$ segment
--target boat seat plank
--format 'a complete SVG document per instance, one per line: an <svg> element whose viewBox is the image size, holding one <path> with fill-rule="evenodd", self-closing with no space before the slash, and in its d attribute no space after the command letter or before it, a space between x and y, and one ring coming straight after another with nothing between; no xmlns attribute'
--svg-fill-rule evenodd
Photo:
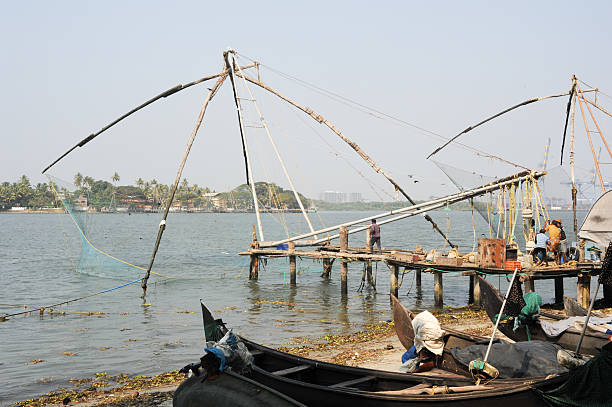
<svg viewBox="0 0 612 407"><path fill-rule="evenodd" d="M374 380L376 379L376 376L372 375L368 375L351 380L349 380L331 385L329 387L333 388L344 387L351 387L355 385Z"/></svg>
<svg viewBox="0 0 612 407"><path fill-rule="evenodd" d="M277 376L286 376L295 373L311 369L313 367L310 365L299 365L297 366L272 372L271 373Z"/></svg>

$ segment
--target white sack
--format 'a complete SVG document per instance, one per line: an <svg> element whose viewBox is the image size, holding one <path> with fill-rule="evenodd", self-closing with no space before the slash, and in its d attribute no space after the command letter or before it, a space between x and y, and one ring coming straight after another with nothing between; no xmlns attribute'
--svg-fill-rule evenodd
<svg viewBox="0 0 612 407"><path fill-rule="evenodd" d="M423 311L413 319L412 324L415 334L414 343L417 353L424 347L436 355L441 355L444 347L443 338L444 332L441 328L437 318L427 311Z"/></svg>

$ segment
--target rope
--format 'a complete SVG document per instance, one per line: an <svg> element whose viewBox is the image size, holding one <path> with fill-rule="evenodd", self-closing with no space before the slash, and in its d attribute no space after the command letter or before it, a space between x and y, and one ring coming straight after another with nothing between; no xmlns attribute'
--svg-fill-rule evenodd
<svg viewBox="0 0 612 407"><path fill-rule="evenodd" d="M362 104L340 95L290 75L266 65L257 62L257 64L286 79L302 86L346 106L378 119L389 121L418 130L421 134L439 141L449 141L450 139L437 133L414 124L399 118ZM478 155L482 155L489 158L497 159L514 166L518 168L525 168L523 166L513 163L491 154L475 148L460 142L455 142L456 145L472 152ZM252 62L256 62L255 60L245 55L236 52L237 55Z"/></svg>
<svg viewBox="0 0 612 407"><path fill-rule="evenodd" d="M77 298L61 302L56 304L45 306L39 307L35 309L27 311L23 311L18 313L8 314L3 315L3 317L10 317L24 314L33 312L37 310L43 311L47 308L52 308L88 298L102 294L113 291L120 288L125 287L130 285L141 281L140 277L139 279L126 283L122 284L118 286L101 291Z"/></svg>

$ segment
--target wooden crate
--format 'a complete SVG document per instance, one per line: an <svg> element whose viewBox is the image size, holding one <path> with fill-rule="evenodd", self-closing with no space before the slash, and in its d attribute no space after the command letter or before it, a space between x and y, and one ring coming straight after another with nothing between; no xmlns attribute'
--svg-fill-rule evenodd
<svg viewBox="0 0 612 407"><path fill-rule="evenodd" d="M505 239L500 239L478 238L478 265L481 267L504 268L506 244Z"/></svg>

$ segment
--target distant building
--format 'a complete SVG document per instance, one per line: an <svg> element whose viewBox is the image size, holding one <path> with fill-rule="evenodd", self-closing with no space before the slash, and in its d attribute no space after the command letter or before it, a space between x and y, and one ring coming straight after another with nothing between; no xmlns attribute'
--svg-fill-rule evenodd
<svg viewBox="0 0 612 407"><path fill-rule="evenodd" d="M350 192L348 198L348 202L361 202L363 201L362 194L359 192Z"/></svg>
<svg viewBox="0 0 612 407"><path fill-rule="evenodd" d="M339 191L328 190L321 193L320 196L320 200L333 203L359 202L363 201L362 194L359 192L355 192L347 193Z"/></svg>

